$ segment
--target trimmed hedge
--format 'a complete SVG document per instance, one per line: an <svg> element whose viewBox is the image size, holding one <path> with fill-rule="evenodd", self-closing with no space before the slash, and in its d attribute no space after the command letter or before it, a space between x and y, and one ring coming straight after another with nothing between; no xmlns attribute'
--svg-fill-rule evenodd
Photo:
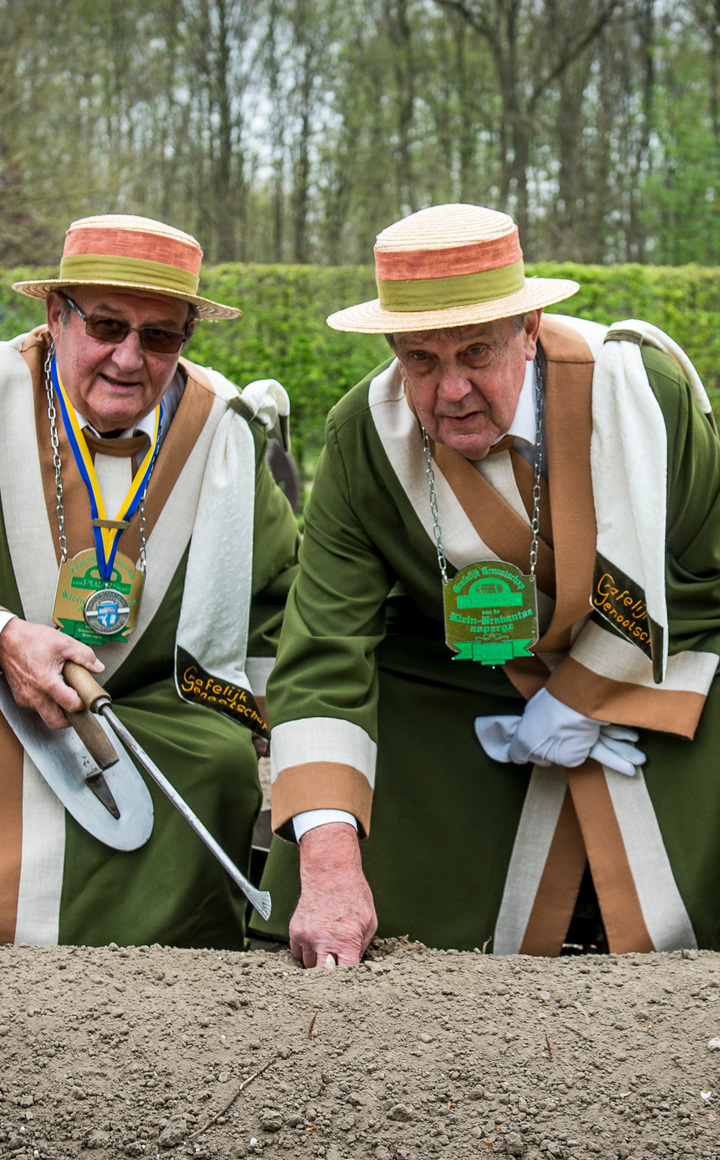
<svg viewBox="0 0 720 1160"><path fill-rule="evenodd" d="M333 332L323 321L335 309L375 297L374 274L369 267L276 266L228 264L203 270L201 292L210 298L242 307L245 312L241 321L199 325L187 354L198 363L216 367L241 386L254 378L275 377L285 385L291 397L293 450L303 476L311 476L316 454L322 444L325 414L337 399L389 353L383 337ZM545 263L528 267L528 275L573 278L582 285L576 296L552 309L608 323L623 318L643 318L665 330L689 353L720 412L720 270L693 266L665 268L629 265L603 267ZM12 281L53 276L54 271L24 269L11 271L0 279L0 338L9 338L40 323L44 317L44 303L20 296L9 288Z"/></svg>

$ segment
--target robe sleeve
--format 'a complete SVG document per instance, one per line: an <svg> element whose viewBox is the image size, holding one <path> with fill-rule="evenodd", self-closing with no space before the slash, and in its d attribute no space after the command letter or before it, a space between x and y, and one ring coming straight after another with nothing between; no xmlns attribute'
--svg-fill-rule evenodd
<svg viewBox="0 0 720 1160"><path fill-rule="evenodd" d="M385 633L384 603L395 579L367 533L352 497L352 490L332 411L306 514L304 537L300 553L301 569L289 599L282 634L280 659L271 679L270 700L273 829L292 839L290 820L297 813L317 808L336 808L355 815L362 834L368 833L375 768L377 732L377 689L376 650Z"/></svg>

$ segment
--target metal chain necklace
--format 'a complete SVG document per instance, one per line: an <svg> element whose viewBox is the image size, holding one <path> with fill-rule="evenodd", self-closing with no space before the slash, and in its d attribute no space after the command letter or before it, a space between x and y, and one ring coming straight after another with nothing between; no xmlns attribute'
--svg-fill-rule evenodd
<svg viewBox="0 0 720 1160"><path fill-rule="evenodd" d="M534 577L538 558L542 464L543 454L544 404L544 390L540 360L537 356L534 362L535 378L536 441L535 447L533 499L533 513L531 521L532 540L530 554L530 575Z"/></svg>
<svg viewBox="0 0 720 1160"><path fill-rule="evenodd" d="M150 467L138 506L139 556L137 565L113 547L113 557L109 558L101 572L98 552L94 549L85 550L69 560L65 522L63 482L53 378L54 343L51 343L44 365L46 393L54 473L58 538L61 560L52 618L62 631L94 646L111 641L123 640L136 627L143 586L147 567L145 493L154 461ZM93 519L93 528L111 528L115 533L127 526L125 521ZM80 467L76 432L71 447ZM98 515L96 500L91 492L93 514ZM86 472L83 477L90 491L91 483ZM66 429L74 420L65 418ZM158 429L157 448L161 436Z"/></svg>
<svg viewBox="0 0 720 1160"><path fill-rule="evenodd" d="M535 379L535 406L536 418L532 517L530 523L532 537L529 558L530 573L526 576L513 564L496 560L482 561L465 566L450 580L443 546L429 437L425 428L421 428L431 511L438 563L442 579L446 640L456 659L470 659L493 665L517 657L530 656L529 648L537 642L537 601L535 575L538 560L544 423L544 392L540 359L534 361Z"/></svg>
<svg viewBox="0 0 720 1160"><path fill-rule="evenodd" d="M59 450L59 441L57 423L57 414L55 406L51 374L52 360L55 354L54 342L50 344L44 367L45 375L45 383L48 405L48 413L50 424L50 432L55 480L56 508L59 532L59 547L63 564L67 558L67 541L65 533L65 526L62 477L61 470L62 465Z"/></svg>
<svg viewBox="0 0 720 1160"><path fill-rule="evenodd" d="M55 476L55 486L56 508L59 532L58 538L61 557L61 561L65 562L67 558L67 541L65 531L65 520L63 496L62 465L59 450L59 440L57 424L57 417L51 373L52 360L55 353L54 343L51 343L44 366L46 391L50 426L50 436L53 455L53 464ZM139 538L140 537L138 567L140 572L146 574L146 530L145 497L144 493L139 503L138 516Z"/></svg>

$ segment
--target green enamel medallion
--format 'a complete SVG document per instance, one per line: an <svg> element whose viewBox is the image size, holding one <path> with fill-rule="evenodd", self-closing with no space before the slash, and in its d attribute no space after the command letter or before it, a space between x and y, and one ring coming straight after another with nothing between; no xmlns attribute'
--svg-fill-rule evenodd
<svg viewBox="0 0 720 1160"><path fill-rule="evenodd" d="M454 660L472 660L488 665L498 665L514 658L531 656L529 650L538 641L536 580L511 564L501 561L481 561L467 566L443 586L446 642L455 654Z"/></svg>

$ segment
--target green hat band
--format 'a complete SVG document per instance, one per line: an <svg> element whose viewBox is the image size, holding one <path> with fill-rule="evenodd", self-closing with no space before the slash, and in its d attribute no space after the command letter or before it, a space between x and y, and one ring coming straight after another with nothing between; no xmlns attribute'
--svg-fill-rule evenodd
<svg viewBox="0 0 720 1160"><path fill-rule="evenodd" d="M525 288L524 264L521 258L515 262L497 269L475 273L437 278L409 280L378 280L379 303L384 310L399 312L421 312L476 304L509 296Z"/></svg>
<svg viewBox="0 0 720 1160"><path fill-rule="evenodd" d="M100 284L128 284L155 288L160 292L172 291L182 295L197 296L199 278L190 272L171 265L135 258L125 258L111 255L87 254L62 257L58 280L72 282L96 282Z"/></svg>

